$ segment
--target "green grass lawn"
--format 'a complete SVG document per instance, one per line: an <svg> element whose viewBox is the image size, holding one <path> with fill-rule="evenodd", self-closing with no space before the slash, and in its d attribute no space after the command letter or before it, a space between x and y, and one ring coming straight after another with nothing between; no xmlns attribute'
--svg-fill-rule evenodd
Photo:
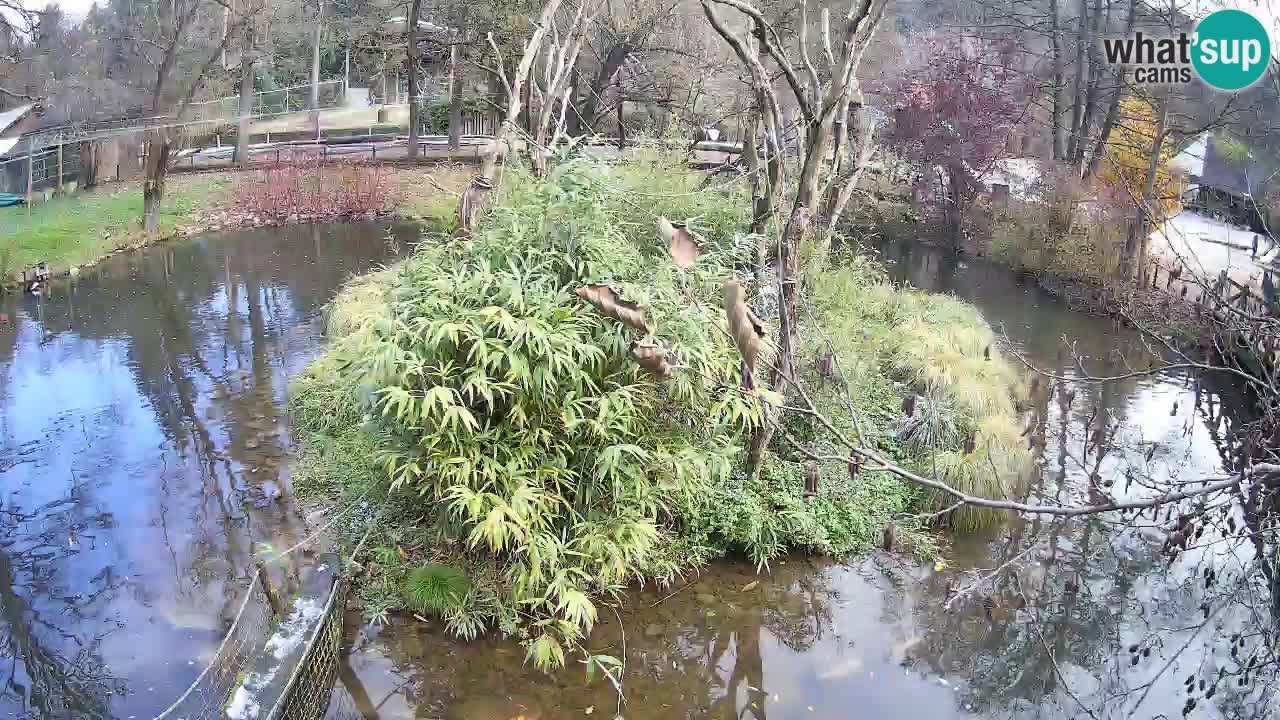
<svg viewBox="0 0 1280 720"><path fill-rule="evenodd" d="M22 206L0 209L0 280L41 262L48 262L54 273L95 261L116 249L145 239L141 227L143 200L140 183L130 183L57 197L47 202L37 202L29 209ZM212 176L183 176L170 178L161 211L160 235L168 234L181 220L190 221L193 212L211 205L220 198L229 186L228 178Z"/></svg>

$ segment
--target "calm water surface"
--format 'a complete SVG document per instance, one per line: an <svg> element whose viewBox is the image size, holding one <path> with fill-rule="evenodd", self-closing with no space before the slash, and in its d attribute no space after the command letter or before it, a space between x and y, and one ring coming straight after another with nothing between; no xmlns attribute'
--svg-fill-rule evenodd
<svg viewBox="0 0 1280 720"><path fill-rule="evenodd" d="M76 279L55 282L46 297L0 297L0 718L149 718L168 705L205 665L243 591L251 543L284 543L299 537L302 523L289 499L287 461L292 447L284 411L288 381L320 347L320 310L345 279L391 258L400 246L387 241L385 224L365 224L216 234L114 257ZM277 569L289 582L295 570Z"/></svg>
<svg viewBox="0 0 1280 720"><path fill-rule="evenodd" d="M287 468L292 446L284 412L288 381L320 348L320 309L345 279L395 255L382 224L214 235L115 258L75 281L56 282L49 296L0 298L0 718L151 718L193 679L223 635L255 543L293 543L306 525L291 503ZM759 577L748 564L722 562L668 589L637 589L618 616L606 610L589 647L625 659L626 705L601 678L588 686L581 665L549 677L526 669L519 644L494 638L460 644L431 624L399 621L378 629L349 614L349 648L332 708L334 717L399 718L832 718L1087 717L1083 704L1101 717L1180 718L1187 676L1209 677L1232 664L1224 638L1249 624L1238 605L1214 604L1206 621L1195 553L1171 564L1158 555L1161 532L1119 530L1105 519L1017 522L990 535L957 540L942 571L883 553L845 563L790 557ZM1089 417L1102 413L1121 426L1115 450L1096 469L1117 478L1138 461L1149 474L1191 478L1229 467L1225 443L1239 395L1209 378L1165 377L1102 385L1072 382L1038 398L1046 439L1040 472L1026 487L1028 498L1068 502L1087 498L1081 479L1095 470L1076 461ZM1111 322L1070 312L997 267L958 264L926 250L898 245L885 251L896 279L970 299L1035 363L1075 373L1058 355L1059 338L1068 337L1096 373L1121 367L1114 350L1141 357L1139 338ZM1198 704L1195 716L1268 718L1272 675L1259 674ZM1008 564L1011 572L974 586L980 572ZM296 567L275 568L281 582L296 581Z"/></svg>

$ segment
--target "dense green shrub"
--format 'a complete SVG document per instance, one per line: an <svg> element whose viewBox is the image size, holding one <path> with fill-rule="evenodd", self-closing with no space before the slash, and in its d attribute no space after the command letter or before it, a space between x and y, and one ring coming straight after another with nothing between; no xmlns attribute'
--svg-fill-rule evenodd
<svg viewBox="0 0 1280 720"><path fill-rule="evenodd" d="M1018 401L1026 396L1025 377L999 353L995 335L976 309L954 297L892 286L872 260L855 256L827 274L814 287L813 297L818 326L808 326L809 345L824 351L829 342L849 383L847 390L862 414L863 430L890 447L884 435L898 435L904 444L901 458L925 474L938 476L964 492L990 498L1004 498L1027 473L1032 457L1019 441ZM965 507L940 518L957 529L971 530L1003 523L1005 513ZM924 493L924 509L941 512L955 501L949 496L932 491ZM849 433L855 431L842 402L827 401L824 411L845 421ZM919 393L915 420L906 420L900 410L903 397ZM966 453L964 439L972 438L972 450Z"/></svg>
<svg viewBox="0 0 1280 720"><path fill-rule="evenodd" d="M699 265L687 273L674 267L652 224L624 222L617 212L607 171L584 162L560 166L547 183L513 179L519 201L494 210L475 239L425 243L395 277L388 293L389 311L366 322L344 347L344 375L359 389L381 435L382 462L394 492L415 494L428 507L442 505L463 528L468 549L503 558L512 601L535 627L529 653L539 665L556 664L563 656L563 643L590 629L597 612L592 597L615 592L633 577L670 571L651 562L671 507L726 480L742 435L759 418L758 400L738 391L738 356L723 329L717 286L734 249L734 242L709 236ZM573 290L589 283L607 283L644 308L677 369L667 381L657 381L629 356L634 331L579 300Z"/></svg>
<svg viewBox="0 0 1280 720"><path fill-rule="evenodd" d="M447 98L442 100L422 104L422 114L423 132L427 134L445 134L449 131L450 117L450 102ZM490 104L482 99L472 98L464 98L462 105L463 112L467 114L485 111L492 108Z"/></svg>
<svg viewBox="0 0 1280 720"><path fill-rule="evenodd" d="M523 639L532 661L542 668L561 664L606 601L632 580L668 579L723 553L744 553L760 565L792 549L837 555L872 547L887 523L898 523L903 547L928 555L934 547L909 517L927 499L920 490L883 471L852 474L842 465L821 466L818 492L806 498L803 460L779 440L759 479L744 477L740 449L761 415L757 397L740 391L739 358L729 339L720 304L720 281L756 255L759 239L741 235L749 205L737 189L698 191L701 176L679 171L671 160L655 156L613 168L583 160L562 164L544 181L507 169L502 194L473 239L429 237L401 267L349 285L329 312L330 351L296 382L291 403L307 445L296 481L302 490L377 507L374 547L414 549L370 562L358 595L370 617L379 618L395 605L431 609L412 590L414 568L450 566L465 572L467 588L456 605L436 611L454 634L470 638L491 627ZM842 258L836 271L825 271L825 248L805 249L818 317L827 334L804 330L810 354L822 337L832 337L849 385L825 384L805 363L805 383L842 433L864 433L885 456L918 463L896 439L903 388L890 374L909 375L902 357L914 352L894 338L914 319L924 319L916 329L962 333L921 347L919 364L928 368L939 348L981 348L992 336L975 312L952 299L900 291L885 284L877 266L860 258ZM638 333L577 298L576 288L602 282L643 307L675 370L661 382L637 365L628 352ZM968 400L951 382L937 387L938 407L956 409L944 421L964 431L980 426L983 412L1010 413L1009 388L1017 380L999 357L976 368L991 395ZM653 224L655 214L690 222L701 235L702 256L690 271L675 267ZM805 415L787 415L784 433L825 452L841 452L832 438ZM858 410L858 424L843 411L845 390Z"/></svg>
<svg viewBox="0 0 1280 720"><path fill-rule="evenodd" d="M433 563L411 570L406 579L404 593L409 604L417 610L441 615L462 606L470 587L470 581L462 570L452 566L438 563Z"/></svg>

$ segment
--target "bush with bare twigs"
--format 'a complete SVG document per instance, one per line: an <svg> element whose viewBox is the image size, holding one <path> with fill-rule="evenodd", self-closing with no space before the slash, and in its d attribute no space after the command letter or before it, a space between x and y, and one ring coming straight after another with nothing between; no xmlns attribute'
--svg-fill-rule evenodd
<svg viewBox="0 0 1280 720"><path fill-rule="evenodd" d="M395 199L394 187L384 169L377 165L357 160L323 163L318 159L294 161L290 163L265 167L243 175L236 188L236 200L241 212L268 220L268 225L312 220L366 218L386 213L393 207Z"/></svg>

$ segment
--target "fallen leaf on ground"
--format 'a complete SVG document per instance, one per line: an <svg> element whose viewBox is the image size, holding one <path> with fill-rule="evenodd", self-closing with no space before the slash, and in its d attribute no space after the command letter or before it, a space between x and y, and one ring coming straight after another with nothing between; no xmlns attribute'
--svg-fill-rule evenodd
<svg viewBox="0 0 1280 720"><path fill-rule="evenodd" d="M742 592L747 592L752 590L759 586L759 581L757 580L748 583L741 588Z"/></svg>

